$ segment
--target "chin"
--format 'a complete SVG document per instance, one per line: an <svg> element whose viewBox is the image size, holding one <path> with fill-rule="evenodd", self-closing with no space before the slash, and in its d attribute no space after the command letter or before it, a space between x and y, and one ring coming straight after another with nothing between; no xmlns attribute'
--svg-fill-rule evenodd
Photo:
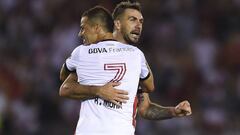
<svg viewBox="0 0 240 135"><path fill-rule="evenodd" d="M140 38L133 38L132 37L131 42L134 44L138 43L139 39Z"/></svg>
<svg viewBox="0 0 240 135"><path fill-rule="evenodd" d="M124 40L128 43L126 44L132 45L134 45L139 41L134 39L135 38L125 37Z"/></svg>
<svg viewBox="0 0 240 135"><path fill-rule="evenodd" d="M131 40L131 43L134 45L138 43L138 40Z"/></svg>

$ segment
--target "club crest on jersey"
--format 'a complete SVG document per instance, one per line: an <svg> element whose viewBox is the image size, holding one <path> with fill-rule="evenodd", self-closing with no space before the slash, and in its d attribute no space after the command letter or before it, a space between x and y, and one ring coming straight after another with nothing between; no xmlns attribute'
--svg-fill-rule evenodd
<svg viewBox="0 0 240 135"><path fill-rule="evenodd" d="M106 49L107 48L90 48L88 51L89 54L96 53L108 53Z"/></svg>

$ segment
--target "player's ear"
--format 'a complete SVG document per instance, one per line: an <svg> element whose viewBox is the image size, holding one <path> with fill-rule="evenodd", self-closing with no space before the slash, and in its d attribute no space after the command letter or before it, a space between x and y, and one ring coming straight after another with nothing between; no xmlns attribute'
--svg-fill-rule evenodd
<svg viewBox="0 0 240 135"><path fill-rule="evenodd" d="M95 33L98 34L102 35L103 34L105 33L105 30L101 24L97 24L94 29L95 29Z"/></svg>
<svg viewBox="0 0 240 135"><path fill-rule="evenodd" d="M102 28L100 24L96 24L94 27L95 32L98 33L102 31Z"/></svg>
<svg viewBox="0 0 240 135"><path fill-rule="evenodd" d="M116 30L120 30L121 26L120 20L114 20L114 26Z"/></svg>

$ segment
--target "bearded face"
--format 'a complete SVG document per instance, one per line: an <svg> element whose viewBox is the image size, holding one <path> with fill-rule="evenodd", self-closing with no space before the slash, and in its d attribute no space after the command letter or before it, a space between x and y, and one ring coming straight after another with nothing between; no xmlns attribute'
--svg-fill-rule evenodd
<svg viewBox="0 0 240 135"><path fill-rule="evenodd" d="M121 20L121 24L122 24L120 29L123 37L125 41L129 44L136 44L138 42L141 35L142 29L143 19L142 15L138 10L132 9L126 9L123 15Z"/></svg>

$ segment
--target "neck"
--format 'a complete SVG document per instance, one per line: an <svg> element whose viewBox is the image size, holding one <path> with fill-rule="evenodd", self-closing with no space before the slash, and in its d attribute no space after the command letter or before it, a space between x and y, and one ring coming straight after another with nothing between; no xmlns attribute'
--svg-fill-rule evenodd
<svg viewBox="0 0 240 135"><path fill-rule="evenodd" d="M104 34L97 39L100 40L104 40L111 39L115 39L113 37L113 33L109 32L108 32Z"/></svg>
<svg viewBox="0 0 240 135"><path fill-rule="evenodd" d="M124 39L121 33L116 30L113 32L113 35L114 39L122 43L128 44L127 43Z"/></svg>

